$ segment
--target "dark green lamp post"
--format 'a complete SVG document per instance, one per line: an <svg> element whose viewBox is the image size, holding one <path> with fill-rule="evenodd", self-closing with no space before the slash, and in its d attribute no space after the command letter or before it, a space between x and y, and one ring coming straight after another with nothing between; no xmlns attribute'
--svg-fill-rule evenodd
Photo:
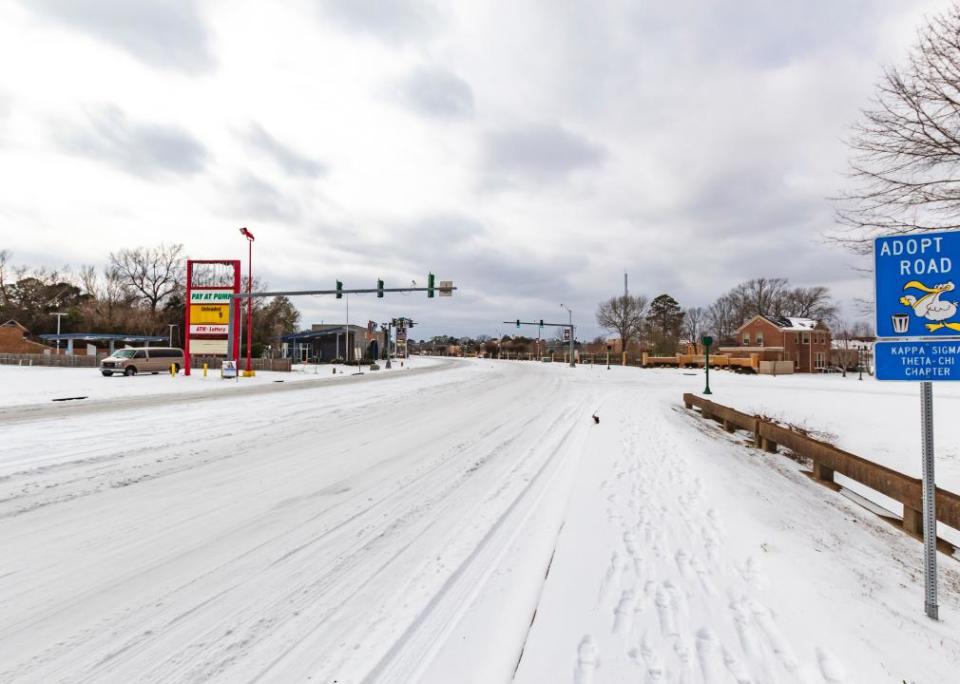
<svg viewBox="0 0 960 684"><path fill-rule="evenodd" d="M709 362L710 356L710 348L713 342L713 338L709 336L703 336L701 341L705 349L705 367L706 385L703 394L708 395L712 394L709 384L709 370L710 366Z"/></svg>

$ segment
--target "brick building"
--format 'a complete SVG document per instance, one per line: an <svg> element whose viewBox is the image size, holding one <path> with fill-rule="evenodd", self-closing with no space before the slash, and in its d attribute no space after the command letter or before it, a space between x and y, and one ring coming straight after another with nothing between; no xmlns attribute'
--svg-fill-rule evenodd
<svg viewBox="0 0 960 684"><path fill-rule="evenodd" d="M19 354L32 354L49 353L53 350L48 346L27 339L29 332L24 326L13 320L10 320L0 326L0 353Z"/></svg>
<svg viewBox="0 0 960 684"><path fill-rule="evenodd" d="M723 347L718 351L735 356L744 356L756 354L761 361L787 361L792 363L794 372L816 372L827 368L830 363L832 333L823 322L812 319L757 315L736 330L737 347Z"/></svg>

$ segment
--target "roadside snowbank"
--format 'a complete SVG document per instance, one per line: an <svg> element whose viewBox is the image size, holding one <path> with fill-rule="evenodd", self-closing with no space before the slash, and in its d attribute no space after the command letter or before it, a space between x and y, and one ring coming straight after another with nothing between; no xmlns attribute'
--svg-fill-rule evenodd
<svg viewBox="0 0 960 684"><path fill-rule="evenodd" d="M331 379L358 372L356 367L325 365L296 365L291 372L258 371L255 377L232 380L221 379L219 370L209 370L207 378L203 377L202 369L194 369L190 377L181 373L172 378L169 374L103 377L96 368L66 368L35 366L30 367L0 365L0 408L48 403L57 404L52 400L74 397L86 397L82 402L193 392L229 391L280 382L287 383ZM438 363L438 359L417 357L406 360L403 369L397 361L388 372L381 361L379 373L394 372L411 368L424 368ZM365 366L363 372L370 373Z"/></svg>

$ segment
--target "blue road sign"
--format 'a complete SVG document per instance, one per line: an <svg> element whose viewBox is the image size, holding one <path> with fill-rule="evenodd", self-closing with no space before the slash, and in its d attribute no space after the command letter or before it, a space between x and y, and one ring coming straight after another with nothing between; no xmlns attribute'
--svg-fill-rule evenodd
<svg viewBox="0 0 960 684"><path fill-rule="evenodd" d="M879 338L938 338L960 335L960 316L958 310L960 263L960 232L942 232L877 238L875 242L876 310L876 333Z"/></svg>
<svg viewBox="0 0 960 684"><path fill-rule="evenodd" d="M927 340L904 340L900 341L878 341L875 346L876 379L881 380L920 381L951 381L960 380L960 341L954 340L931 341Z"/></svg>

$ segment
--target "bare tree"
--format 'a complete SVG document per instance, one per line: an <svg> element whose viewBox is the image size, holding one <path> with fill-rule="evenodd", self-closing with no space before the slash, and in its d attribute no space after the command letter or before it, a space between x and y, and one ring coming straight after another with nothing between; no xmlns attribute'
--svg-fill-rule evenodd
<svg viewBox="0 0 960 684"><path fill-rule="evenodd" d="M93 324L108 331L113 331L117 315L132 304L135 298L116 269L105 267L100 275L93 266L82 266L80 272L80 282L85 294L89 296L86 303L86 307Z"/></svg>
<svg viewBox="0 0 960 684"><path fill-rule="evenodd" d="M833 349L837 356L840 365L842 369L842 376L846 377L847 369L858 353L854 343L855 338L854 327L850 322L835 316L831 322Z"/></svg>
<svg viewBox="0 0 960 684"><path fill-rule="evenodd" d="M645 296L622 295L608 300L599 305L596 314L597 323L603 329L617 333L621 339L623 351L627 351L630 343L635 339L639 339L644 321L644 317L648 302Z"/></svg>
<svg viewBox="0 0 960 684"><path fill-rule="evenodd" d="M706 313L707 325L719 340L730 340L737 328L757 315L772 317L783 316L809 318L820 320L832 318L836 312L837 308L830 295L828 288L820 286L791 288L785 278L756 278L737 285L708 308Z"/></svg>
<svg viewBox="0 0 960 684"><path fill-rule="evenodd" d="M857 339L865 341L873 341L875 338L875 332L871 323L861 320L854 323L852 330L854 337Z"/></svg>
<svg viewBox="0 0 960 684"><path fill-rule="evenodd" d="M730 293L742 322L756 315L765 315L776 316L783 315L784 304L787 293L787 280L783 278L765 278L761 277L749 280L736 286Z"/></svg>
<svg viewBox="0 0 960 684"><path fill-rule="evenodd" d="M905 66L886 69L870 107L864 111L849 142L851 176L857 187L839 197L838 219L845 228L836 238L855 251L869 254L875 235L960 228L956 218L960 213L960 24L960 6L955 6L932 18L919 32L918 41L909 54Z"/></svg>
<svg viewBox="0 0 960 684"><path fill-rule="evenodd" d="M830 296L829 289L822 286L816 286L808 288L798 287L785 292L781 307L784 316L809 318L819 320L831 319L835 316L837 308Z"/></svg>
<svg viewBox="0 0 960 684"><path fill-rule="evenodd" d="M0 307L7 307L8 305L6 290L8 272L10 269L10 260L12 256L11 250L3 249L0 252Z"/></svg>
<svg viewBox="0 0 960 684"><path fill-rule="evenodd" d="M693 307L687 309L685 313L683 328L683 335L690 342L696 345L705 331L705 327L707 322L707 311L701 307Z"/></svg>
<svg viewBox="0 0 960 684"><path fill-rule="evenodd" d="M128 287L150 308L151 313L155 313L165 298L174 293L184 285L185 275L185 257L182 244L160 245L156 247L127 249L109 255L109 268L117 273L124 283Z"/></svg>

